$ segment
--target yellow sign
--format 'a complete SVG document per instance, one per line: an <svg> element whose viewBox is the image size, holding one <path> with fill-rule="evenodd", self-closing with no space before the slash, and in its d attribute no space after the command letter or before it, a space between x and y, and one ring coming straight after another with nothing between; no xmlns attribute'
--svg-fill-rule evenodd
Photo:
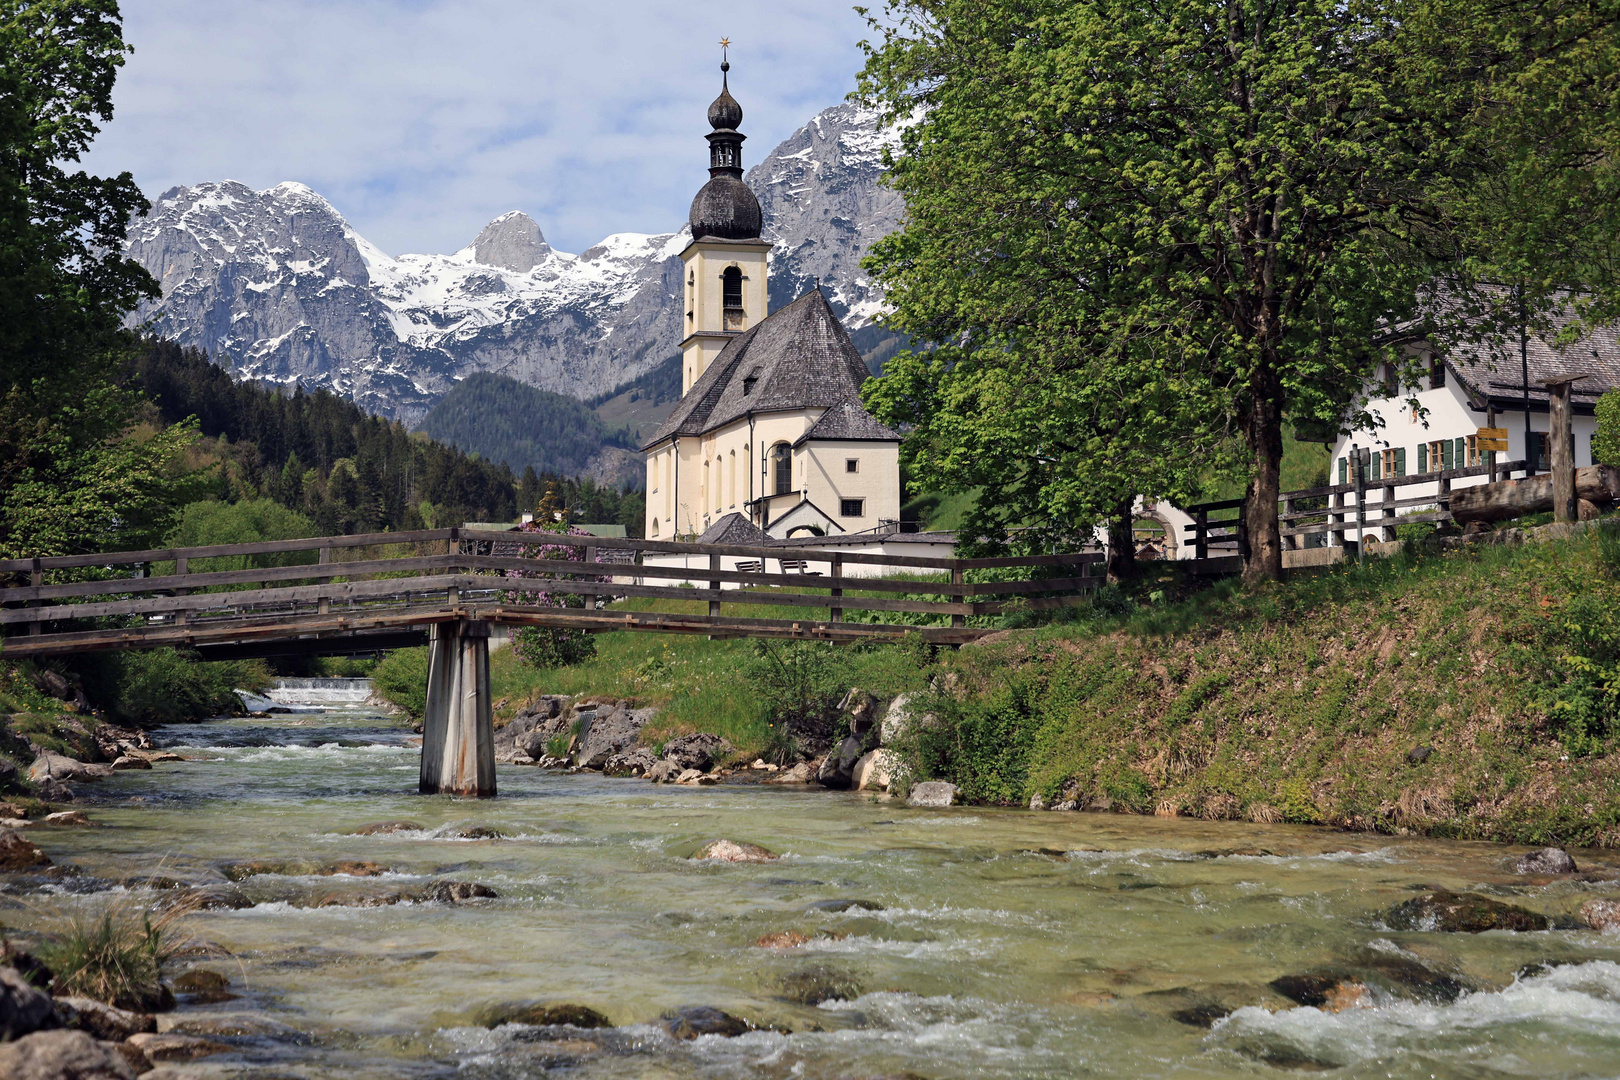
<svg viewBox="0 0 1620 1080"><path fill-rule="evenodd" d="M1508 430L1503 428L1480 427L1477 431L1477 449L1479 453L1494 452L1506 453L1508 449Z"/></svg>

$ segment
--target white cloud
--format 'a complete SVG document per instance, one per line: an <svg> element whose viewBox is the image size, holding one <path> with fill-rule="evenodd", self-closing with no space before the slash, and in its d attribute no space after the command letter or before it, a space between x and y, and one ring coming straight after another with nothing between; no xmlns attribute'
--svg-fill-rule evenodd
<svg viewBox="0 0 1620 1080"><path fill-rule="evenodd" d="M106 126L85 166L102 174L129 170L150 197L177 184L230 178L261 190L283 180L299 180L325 195L362 234L389 252L445 252L464 246L488 220L515 208L533 215L553 246L576 252L614 231L670 231L683 222L689 201L706 177L705 109L719 88L719 37L732 38L732 91L744 107L745 163L754 164L782 138L853 88L865 26L843 0L728 0L577 2L503 0L134 0L125 4L125 37L136 49L117 82L114 120Z"/></svg>

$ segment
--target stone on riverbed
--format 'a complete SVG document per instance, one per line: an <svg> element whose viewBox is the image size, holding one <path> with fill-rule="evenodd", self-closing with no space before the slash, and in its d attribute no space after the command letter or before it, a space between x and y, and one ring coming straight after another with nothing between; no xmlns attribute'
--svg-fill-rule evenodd
<svg viewBox="0 0 1620 1080"><path fill-rule="evenodd" d="M952 806L959 796L959 788L952 783L941 781L928 781L912 786L907 798L907 804L916 807L942 808Z"/></svg>
<svg viewBox="0 0 1620 1080"><path fill-rule="evenodd" d="M480 899L492 899L498 897L497 891L478 883L458 881L442 881L429 886L419 894L419 900L451 904L465 903Z"/></svg>
<svg viewBox="0 0 1620 1080"><path fill-rule="evenodd" d="M193 1036L237 1037L256 1036L281 1037L298 1036L297 1029L265 1015L251 1012L220 1013L212 1012L198 1015L173 1015L164 1017L157 1027L161 1032Z"/></svg>
<svg viewBox="0 0 1620 1080"><path fill-rule="evenodd" d="M253 876L266 875L305 876L340 876L371 877L389 873L391 868L375 862L360 860L344 860L322 863L270 860L252 860L227 865L223 869L225 876L233 881L241 881Z"/></svg>
<svg viewBox="0 0 1620 1080"><path fill-rule="evenodd" d="M186 1061L234 1051L232 1047L201 1037L172 1032L164 1033L143 1033L129 1037L128 1043L137 1047L154 1063Z"/></svg>
<svg viewBox="0 0 1620 1080"><path fill-rule="evenodd" d="M1548 847L1521 857L1516 864L1516 873L1525 875L1542 874L1572 874L1577 872L1576 862L1562 848Z"/></svg>
<svg viewBox="0 0 1620 1080"><path fill-rule="evenodd" d="M750 843L733 841L726 839L717 839L702 847L690 857L695 860L710 860L737 863L765 862L777 859L779 856L765 848Z"/></svg>
<svg viewBox="0 0 1620 1080"><path fill-rule="evenodd" d="M857 979L847 972L823 965L816 965L790 973L781 980L782 997L791 1002L812 1006L818 1006L825 1002L838 1000L853 1001L861 995L861 986Z"/></svg>
<svg viewBox="0 0 1620 1080"><path fill-rule="evenodd" d="M810 904L803 910L839 913L854 909L866 911L883 911L885 906L874 901L859 899L841 899L820 900Z"/></svg>
<svg viewBox="0 0 1620 1080"><path fill-rule="evenodd" d="M610 1028L614 1026L606 1015L590 1007L571 1003L541 1002L516 1002L489 1006L479 1010L474 1021L481 1026L492 1029L504 1024L524 1024L538 1027L567 1026L584 1029Z"/></svg>
<svg viewBox="0 0 1620 1080"><path fill-rule="evenodd" d="M662 758L674 761L681 769L696 769L700 771L708 771L718 762L735 752L735 748L723 738L710 733L698 733L680 736L666 742L662 751Z"/></svg>
<svg viewBox="0 0 1620 1080"><path fill-rule="evenodd" d="M1600 931L1620 930L1620 899L1606 898L1595 898L1584 903L1579 911L1579 920L1587 926Z"/></svg>
<svg viewBox="0 0 1620 1080"><path fill-rule="evenodd" d="M149 1014L121 1009L93 999L75 996L57 998L55 1004L62 1026L84 1031L101 1040L120 1042L137 1033L157 1031L156 1019Z"/></svg>
<svg viewBox="0 0 1620 1080"><path fill-rule="evenodd" d="M27 775L28 780L35 785L47 780L64 781L86 781L99 780L111 773L110 767L103 765L93 765L47 750L41 752L30 766Z"/></svg>
<svg viewBox="0 0 1620 1080"><path fill-rule="evenodd" d="M808 784L813 776L809 762L800 762L777 774L769 777L761 782L765 784Z"/></svg>
<svg viewBox="0 0 1620 1080"><path fill-rule="evenodd" d="M81 811L59 811L45 815L43 821L48 824L67 826L88 826L92 824L91 820Z"/></svg>
<svg viewBox="0 0 1620 1080"><path fill-rule="evenodd" d="M138 756L123 755L116 758L111 764L111 768L115 771L138 770L148 770L152 769L152 763L144 757Z"/></svg>
<svg viewBox="0 0 1620 1080"><path fill-rule="evenodd" d="M17 1039L36 1031L59 1026L51 997L41 989L36 987L15 967L0 967L0 1041Z"/></svg>
<svg viewBox="0 0 1620 1080"><path fill-rule="evenodd" d="M899 759L893 751L878 749L866 753L855 763L852 773L852 786L855 790L886 789L891 785L898 770Z"/></svg>
<svg viewBox="0 0 1620 1080"><path fill-rule="evenodd" d="M1444 890L1438 890L1399 904L1388 913L1385 920L1395 930L1481 933L1488 930L1541 931L1549 928L1551 922L1546 916L1512 905L1473 894L1457 894Z"/></svg>
<svg viewBox="0 0 1620 1080"><path fill-rule="evenodd" d="M82 1031L45 1031L32 1034L13 1042L0 1044L0 1075L10 1080L133 1080L136 1074L124 1054L112 1046L104 1045Z"/></svg>
<svg viewBox="0 0 1620 1080"><path fill-rule="evenodd" d="M51 861L38 847L13 830L0 831L0 872L17 872L50 865Z"/></svg>
<svg viewBox="0 0 1620 1080"><path fill-rule="evenodd" d="M647 748L638 747L628 751L612 755L603 766L604 775L614 777L637 777L648 775L660 762Z"/></svg>
<svg viewBox="0 0 1620 1080"><path fill-rule="evenodd" d="M717 1035L725 1037L733 1037L745 1034L752 1029L748 1023L717 1008L704 1006L689 1006L663 1014L659 1023L673 1038L681 1040L692 1040L704 1035Z"/></svg>
<svg viewBox="0 0 1620 1080"><path fill-rule="evenodd" d="M1303 1006L1315 1007L1324 1012L1337 1013L1350 1008L1370 1005L1372 1001L1371 991L1366 984L1352 974L1332 971L1278 977L1270 982L1270 987L1282 996Z"/></svg>
<svg viewBox="0 0 1620 1080"><path fill-rule="evenodd" d="M421 823L405 820L375 822L363 825L353 831L352 835L364 836L396 833L411 831L424 831L425 827Z"/></svg>
<svg viewBox="0 0 1620 1080"><path fill-rule="evenodd" d="M863 755L864 745L862 739L852 735L842 740L835 749L825 757L816 775L816 781L826 787L838 789L849 789L854 783L853 776L856 765Z"/></svg>
<svg viewBox="0 0 1620 1080"><path fill-rule="evenodd" d="M214 971L200 968L185 972L174 979L173 986L175 990L188 996L191 1002L199 1004L213 1004L235 999L239 996L228 991L229 981L224 975Z"/></svg>

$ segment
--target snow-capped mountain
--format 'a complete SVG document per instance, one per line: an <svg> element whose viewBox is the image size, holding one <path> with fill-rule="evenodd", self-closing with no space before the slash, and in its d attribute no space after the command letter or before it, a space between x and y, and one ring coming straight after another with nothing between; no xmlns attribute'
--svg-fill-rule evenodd
<svg viewBox="0 0 1620 1080"><path fill-rule="evenodd" d="M302 184L285 183L261 192L226 180L170 189L131 227L128 252L159 280L164 295L137 315L156 332L204 350L243 377L332 388L374 411L412 423L457 380L477 370L497 371L545 389L586 398L611 391L657 366L678 349L681 286L679 252L689 240L687 229L661 235L615 234L577 256L553 250L532 218L516 211L494 220L467 247L448 255L387 255L355 232L329 202ZM892 137L878 128L874 114L843 104L823 112L773 151L745 177L763 205L767 235L777 242L772 265L772 306L787 302L818 282L827 288L852 331L870 322L882 300L858 265L868 245L897 226L903 206L898 196L880 184L882 150Z"/></svg>

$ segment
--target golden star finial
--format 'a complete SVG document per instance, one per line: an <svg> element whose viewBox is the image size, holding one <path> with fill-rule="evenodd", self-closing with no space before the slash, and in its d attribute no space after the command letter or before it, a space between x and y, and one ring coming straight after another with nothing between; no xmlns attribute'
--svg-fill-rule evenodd
<svg viewBox="0 0 1620 1080"><path fill-rule="evenodd" d="M723 37L719 42L723 48L728 48L731 42L729 38Z"/></svg>

